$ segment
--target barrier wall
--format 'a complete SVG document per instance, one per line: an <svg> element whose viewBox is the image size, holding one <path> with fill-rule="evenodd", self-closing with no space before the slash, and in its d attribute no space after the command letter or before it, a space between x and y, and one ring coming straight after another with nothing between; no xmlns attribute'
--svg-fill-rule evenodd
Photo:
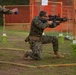
<svg viewBox="0 0 76 75"><path fill-rule="evenodd" d="M16 30L24 30L29 29L30 25L29 27L30 23L30 6L28 5L7 5L9 6L4 6L9 9L18 8L18 12L19 10L18 14L4 15L4 21L5 29Z"/></svg>
<svg viewBox="0 0 76 75"><path fill-rule="evenodd" d="M71 6L67 7L69 6L63 6L62 2L55 2L53 3L49 2L47 6L40 6L42 5L38 2L33 1L35 0L31 0L30 3L30 5L16 5L6 6L6 8L13 9L14 8L18 8L19 12L19 14L15 15L16 14L8 15L4 15L4 29L17 30L30 30L30 26L32 26L30 24L32 20L35 16L37 16L40 11L40 10L44 10L48 12L47 13L52 15L53 14L58 14L62 17L67 17L68 19L68 17L72 18L72 14L71 10L72 12L72 7ZM48 28L44 30L46 31L50 31L54 29L55 30L60 32L63 31L69 31L67 30L72 31L73 30L73 26L72 21L68 22L63 23L55 28Z"/></svg>

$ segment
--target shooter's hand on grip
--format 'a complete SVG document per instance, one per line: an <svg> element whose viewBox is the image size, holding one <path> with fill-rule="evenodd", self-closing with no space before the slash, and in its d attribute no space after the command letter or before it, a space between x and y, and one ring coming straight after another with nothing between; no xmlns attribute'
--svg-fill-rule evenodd
<svg viewBox="0 0 76 75"><path fill-rule="evenodd" d="M49 25L52 25L53 21L48 21L50 20L47 21Z"/></svg>

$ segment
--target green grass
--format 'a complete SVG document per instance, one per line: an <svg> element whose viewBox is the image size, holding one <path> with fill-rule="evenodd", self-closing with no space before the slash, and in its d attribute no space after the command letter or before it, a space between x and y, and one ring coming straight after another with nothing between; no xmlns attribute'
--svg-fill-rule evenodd
<svg viewBox="0 0 76 75"><path fill-rule="evenodd" d="M5 72L5 74L12 75L76 75L76 67L56 67L44 68L40 69L26 68L18 67L6 64L4 65L5 64L0 64L0 70L1 68L0 72L3 70L7 70L5 71L7 72L3 71L3 75Z"/></svg>
<svg viewBox="0 0 76 75"><path fill-rule="evenodd" d="M27 61L22 59L23 55L24 55L24 51L19 51L21 50L17 51L15 51L11 50L13 51L7 50L0 50L0 61L8 61L20 63L24 63L24 64L37 66L41 65L45 65L58 64L65 64L76 63L76 52L74 52L71 45L72 43L72 41L64 40L66 41L62 44L59 43L59 53L60 51L63 55L64 53L65 58L55 59L51 56L53 56L53 51L52 44L47 44L43 45L42 60L38 61L31 60ZM15 66L10 65L6 64L0 64L0 74L2 70L3 72L4 70L4 74L5 72L9 75L75 75L76 73L76 66L72 66L71 68L71 66L65 67L54 67L44 68L38 69L40 68L36 69L32 68L27 68ZM24 43L24 39L28 36L29 32L27 31L6 31L8 39L11 38L14 40L10 41L6 42L8 43L2 43L0 40L0 48L11 48L24 49L25 51L29 50L29 44L25 42ZM45 34L50 35L55 35L58 36L59 33L57 32L53 33L55 32L49 32L45 32ZM15 40L14 37L17 39L17 38L19 39L23 39L20 41L13 41ZM4 32L2 30L2 28L0 28L0 33ZM64 33L65 35L67 34L65 33ZM14 69L15 67L15 71ZM1 34L0 35L1 37Z"/></svg>
<svg viewBox="0 0 76 75"><path fill-rule="evenodd" d="M0 26L0 32L4 31L3 30L3 26Z"/></svg>
<svg viewBox="0 0 76 75"><path fill-rule="evenodd" d="M39 75L75 75L75 73L76 67L53 67L51 68L39 69L36 70L32 69L34 70L29 70L21 73L18 75L36 75L34 74ZM74 68L75 70L72 69ZM70 73L69 74L69 72L70 72Z"/></svg>

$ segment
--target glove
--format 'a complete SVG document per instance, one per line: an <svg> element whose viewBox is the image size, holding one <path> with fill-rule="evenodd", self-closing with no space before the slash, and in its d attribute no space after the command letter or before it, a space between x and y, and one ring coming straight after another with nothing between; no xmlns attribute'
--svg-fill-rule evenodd
<svg viewBox="0 0 76 75"><path fill-rule="evenodd" d="M18 14L18 12L14 12L14 14Z"/></svg>
<svg viewBox="0 0 76 75"><path fill-rule="evenodd" d="M12 8L12 13L17 14L18 14L18 8L14 8L13 10Z"/></svg>

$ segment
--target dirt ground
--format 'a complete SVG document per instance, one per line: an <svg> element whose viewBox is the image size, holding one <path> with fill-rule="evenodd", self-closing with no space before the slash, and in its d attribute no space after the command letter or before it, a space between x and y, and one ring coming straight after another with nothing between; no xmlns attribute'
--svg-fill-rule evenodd
<svg viewBox="0 0 76 75"><path fill-rule="evenodd" d="M0 52L3 51L1 52L7 53L7 55L5 54L4 58L2 54L2 58L0 55L0 61L10 62L20 64L28 65L29 64L30 65L34 62L31 60L23 60L23 57L24 51L20 51L12 50L0 50ZM28 67L25 67L21 66L21 67L16 65L4 64L1 63L0 66L1 71L0 69L0 75L19 75L19 73L25 70L26 71L30 69L31 70L33 69L31 68L28 69ZM8 56L8 52L10 55ZM6 55L7 57L5 57Z"/></svg>
<svg viewBox="0 0 76 75"><path fill-rule="evenodd" d="M0 48L1 46L0 51L0 75L75 75L76 73L76 66L62 67L58 66L60 67L51 67L53 66L42 68L38 68L39 65L59 64L64 63L64 64L67 63L76 63L76 57L72 57L70 54L71 52L71 48L69 42L67 42L63 45L62 45L60 49L63 49L60 51L66 52L65 56L67 56L66 58L62 59L56 59L52 58L52 49L51 51L52 47L51 49L50 44L48 44L45 46L44 44L43 48L44 46L43 50L46 50L42 53L43 55L43 59L41 61L31 60L24 60L23 57L26 50L29 50L29 44L24 41L26 37L24 36L19 36L21 35L14 36L10 34L7 34L8 36L7 40L9 41L6 43L2 43L0 40ZM69 45L66 45L67 44Z"/></svg>
<svg viewBox="0 0 76 75"><path fill-rule="evenodd" d="M47 59L48 57L44 60L44 57L42 61L28 60L24 60L23 57L25 51L23 50L9 49L0 49L0 61L9 62L16 63L16 64L2 63L0 63L0 75L52 75L50 74L55 75L71 75L75 72L76 67L47 67L41 68L37 68L37 66L41 65L42 64L46 64L44 65L51 64L51 61L53 61L52 65L54 62L55 61L59 61L57 62L61 61L58 59L54 59L51 57L49 57L49 59ZM28 66L23 66L25 65L30 65ZM47 63L43 63L43 62L47 62ZM31 67L31 66L35 66L35 67ZM74 69L72 68L75 68L75 69L74 71ZM48 62L46 61L48 60ZM18 65L19 64L21 65Z"/></svg>

